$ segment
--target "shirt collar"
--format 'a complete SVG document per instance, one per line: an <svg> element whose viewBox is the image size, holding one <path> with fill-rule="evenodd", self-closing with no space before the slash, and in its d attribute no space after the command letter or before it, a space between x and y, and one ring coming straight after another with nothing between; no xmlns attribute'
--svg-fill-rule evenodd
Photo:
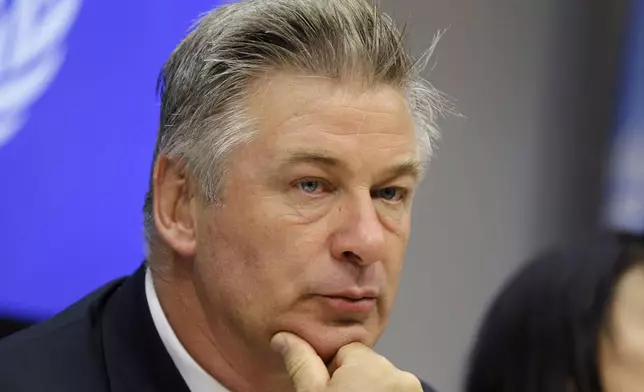
<svg viewBox="0 0 644 392"><path fill-rule="evenodd" d="M162 308L155 289L150 271L147 269L145 279L145 289L147 301L154 324L163 343L172 360L180 373L191 392L230 392L224 387L218 381L203 369L186 350L174 332Z"/></svg>

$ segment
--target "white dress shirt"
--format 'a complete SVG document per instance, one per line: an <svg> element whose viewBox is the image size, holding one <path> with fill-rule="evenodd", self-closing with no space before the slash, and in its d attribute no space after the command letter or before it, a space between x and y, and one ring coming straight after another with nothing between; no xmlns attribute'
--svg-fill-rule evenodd
<svg viewBox="0 0 644 392"><path fill-rule="evenodd" d="M224 387L218 381L203 369L190 355L179 340L171 327L161 306L157 295L154 286L150 271L147 270L145 280L145 289L147 301L154 324L165 347L171 358L191 392L230 392Z"/></svg>

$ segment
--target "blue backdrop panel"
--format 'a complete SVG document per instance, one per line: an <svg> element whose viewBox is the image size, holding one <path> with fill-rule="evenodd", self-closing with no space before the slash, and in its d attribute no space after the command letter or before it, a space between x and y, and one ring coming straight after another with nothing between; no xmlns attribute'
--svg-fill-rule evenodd
<svg viewBox="0 0 644 392"><path fill-rule="evenodd" d="M214 1L139 0L83 1L79 0L0 0L0 313L43 317L60 310L97 286L135 269L143 260L142 209L158 121L158 101L155 95L156 79L162 64L199 15L217 5Z"/></svg>
<svg viewBox="0 0 644 392"><path fill-rule="evenodd" d="M618 112L618 120L615 138L608 186L607 221L611 227L636 234L644 234L644 0L634 0L632 10L629 17L630 23L626 45L626 62L624 68L624 75Z"/></svg>

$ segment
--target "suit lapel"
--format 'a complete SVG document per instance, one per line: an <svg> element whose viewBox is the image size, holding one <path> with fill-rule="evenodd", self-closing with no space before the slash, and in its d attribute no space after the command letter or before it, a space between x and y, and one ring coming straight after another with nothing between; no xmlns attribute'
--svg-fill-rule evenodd
<svg viewBox="0 0 644 392"><path fill-rule="evenodd" d="M151 317L145 294L145 265L143 265L117 289L105 306L101 322L101 334L105 365L110 385L110 391L115 392L135 391L140 392L189 392L188 388L165 348L158 334Z"/></svg>

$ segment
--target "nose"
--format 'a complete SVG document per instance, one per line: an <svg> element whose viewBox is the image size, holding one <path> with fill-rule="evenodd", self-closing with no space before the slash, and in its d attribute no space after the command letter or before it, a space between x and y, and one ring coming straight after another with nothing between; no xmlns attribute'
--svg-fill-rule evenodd
<svg viewBox="0 0 644 392"><path fill-rule="evenodd" d="M338 207L337 225L332 237L331 250L334 257L338 260L348 261L361 266L368 266L383 259L386 248L385 229L380 220L369 191L353 196Z"/></svg>

